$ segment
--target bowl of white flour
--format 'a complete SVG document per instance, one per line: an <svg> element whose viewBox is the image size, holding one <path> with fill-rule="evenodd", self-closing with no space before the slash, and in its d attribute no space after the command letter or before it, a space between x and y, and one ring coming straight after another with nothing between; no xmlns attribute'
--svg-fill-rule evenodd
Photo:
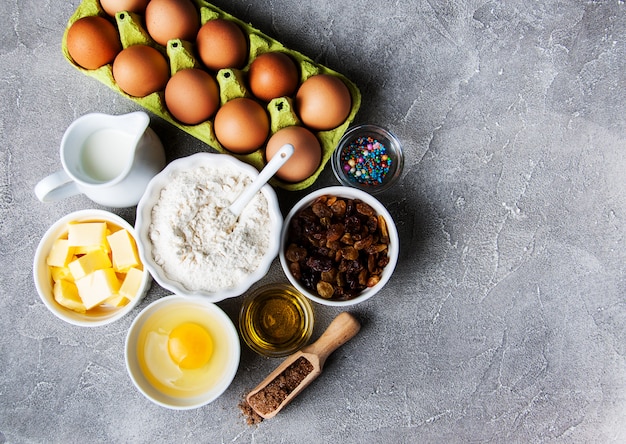
<svg viewBox="0 0 626 444"><path fill-rule="evenodd" d="M137 234L139 251L144 264L156 282L164 288L182 296L202 296L213 302L241 295L266 274L278 253L283 220L276 194L271 185L265 185L247 205L234 225L226 229L219 221L219 214L233 202L259 173L255 168L227 154L199 153L175 160L151 180L137 208L135 230Z"/></svg>

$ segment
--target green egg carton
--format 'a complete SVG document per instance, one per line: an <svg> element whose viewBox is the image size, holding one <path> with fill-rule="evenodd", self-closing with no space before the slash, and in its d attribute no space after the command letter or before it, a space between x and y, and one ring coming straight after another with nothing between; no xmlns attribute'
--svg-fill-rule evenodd
<svg viewBox="0 0 626 444"><path fill-rule="evenodd" d="M252 97L246 86L245 77L251 62L257 56L267 52L280 51L289 54L299 66L300 76L300 84L315 74L329 74L339 77L349 89L352 100L352 108L346 120L339 127L326 131L314 131L322 148L322 157L320 165L312 175L303 181L295 183L285 182L275 178L270 181L272 185L291 191L303 190L313 184L331 157L339 141L355 117L361 104L361 95L357 86L343 75L312 60L299 52L288 49L284 45L234 16L203 0L193 0L198 9L202 25L211 19L222 18L232 20L240 26L249 38L249 54L248 63L243 69L223 69L215 73L220 90L220 100L221 104L238 97ZM85 69L74 62L67 49L67 31L76 20L86 16L100 16L113 20L104 12L98 0L83 0L69 20L62 41L62 48L65 58L77 69L86 75L96 78L102 83L208 145L216 151L234 156L260 170L265 164L265 146L252 153L243 155L233 153L224 148L216 138L213 128L213 118L197 125L185 125L175 119L168 111L165 105L164 91L159 91L144 97L136 97L128 95L117 86L112 74L112 64L108 64L94 70ZM180 40L170 40L166 47L157 44L143 27L143 16L129 12L118 12L114 18L123 48L138 44L153 46L168 58L171 75L182 69L194 67L204 68L194 53L194 43ZM271 122L270 135L285 127L302 124L295 112L292 97L275 98L266 105Z"/></svg>

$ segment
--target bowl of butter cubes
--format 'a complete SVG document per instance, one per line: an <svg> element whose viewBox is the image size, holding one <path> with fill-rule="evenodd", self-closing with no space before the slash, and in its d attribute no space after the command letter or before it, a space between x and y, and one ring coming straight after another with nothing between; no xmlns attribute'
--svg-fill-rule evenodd
<svg viewBox="0 0 626 444"><path fill-rule="evenodd" d="M33 267L34 281L41 300L55 316L73 325L93 327L109 324L123 317L139 304L146 294L152 282L151 276L144 268L138 252L134 228L120 216L104 210L88 209L70 213L53 224L43 236L36 250Z"/></svg>

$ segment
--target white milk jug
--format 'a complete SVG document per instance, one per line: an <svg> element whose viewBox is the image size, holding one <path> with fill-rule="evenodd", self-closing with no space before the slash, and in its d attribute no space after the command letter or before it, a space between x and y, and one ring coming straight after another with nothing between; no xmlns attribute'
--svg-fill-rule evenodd
<svg viewBox="0 0 626 444"><path fill-rule="evenodd" d="M61 141L60 154L63 169L44 178L35 186L35 193L42 202L51 202L82 193L95 202L104 206L120 208L133 206L138 203L151 179L164 168L166 162L164 148L158 137L149 126L150 118L145 112L140 111L116 116L99 113L86 114L75 121L68 127Z"/></svg>

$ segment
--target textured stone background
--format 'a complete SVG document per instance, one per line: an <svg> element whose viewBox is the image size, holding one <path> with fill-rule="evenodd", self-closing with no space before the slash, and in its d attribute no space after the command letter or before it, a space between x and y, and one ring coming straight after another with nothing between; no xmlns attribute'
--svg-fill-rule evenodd
<svg viewBox="0 0 626 444"><path fill-rule="evenodd" d="M296 2L275 0L213 2L282 42L353 79L365 98L356 121L384 125L400 136L407 156L402 183L380 197L396 219L402 242L401 259L394 276L381 295L351 310L364 322L360 334L330 357L323 375L277 417L254 428L246 425L236 406L244 393L263 379L280 361L261 358L244 348L240 368L232 386L216 402L194 411L176 412L153 405L134 389L123 366L123 342L134 313L114 325L94 329L72 328L51 315L37 296L30 272L36 244L50 224L69 212L97 206L81 196L53 204L41 204L31 191L39 179L59 168L58 148L63 132L74 119L88 112L126 113L139 107L71 67L62 56L60 44L64 27L79 1L4 0L0 20L0 325L0 443L45 442L394 442L625 442L626 436L626 302L625 298L626 140L626 6L622 0L592 1L343 1ZM210 148L153 116L152 126L167 146L169 160ZM317 306L317 336L338 310ZM280 193L284 212L305 193ZM234 318L242 300L237 298L218 304ZM285 280L277 260L263 283ZM329 167L311 189L336 184ZM155 285L140 308L168 293ZM133 224L134 209L115 211Z"/></svg>

